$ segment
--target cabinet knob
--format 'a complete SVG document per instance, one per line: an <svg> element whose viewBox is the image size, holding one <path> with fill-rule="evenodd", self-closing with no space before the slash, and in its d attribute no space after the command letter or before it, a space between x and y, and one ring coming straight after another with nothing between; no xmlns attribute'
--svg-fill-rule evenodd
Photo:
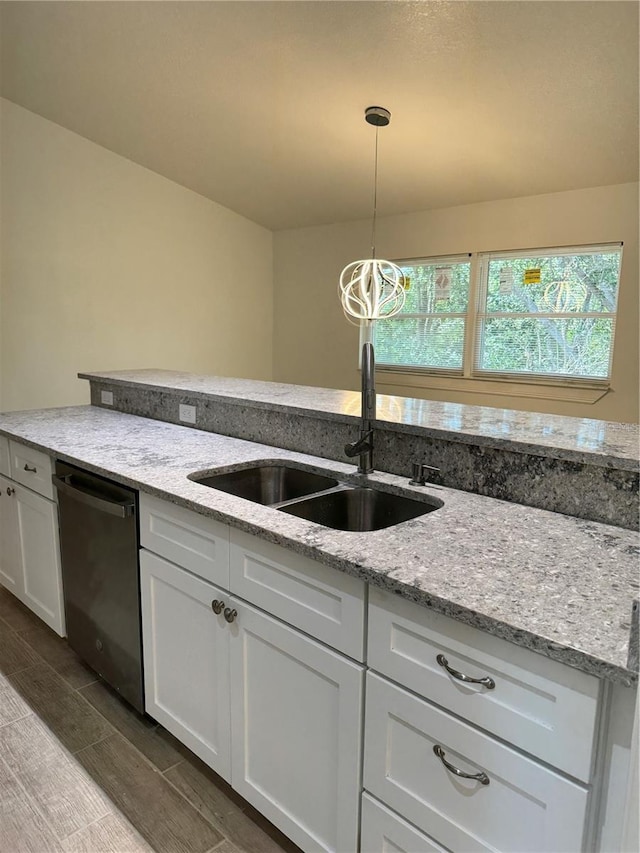
<svg viewBox="0 0 640 853"><path fill-rule="evenodd" d="M25 463L24 468L24 470L28 472L37 473L37 469L36 467L32 467Z"/></svg>
<svg viewBox="0 0 640 853"><path fill-rule="evenodd" d="M224 618L228 623L232 623L235 619L237 615L237 610L229 608L224 609Z"/></svg>
<svg viewBox="0 0 640 853"><path fill-rule="evenodd" d="M211 603L212 610L216 614L220 614L223 610L226 604L221 600L215 599Z"/></svg>
<svg viewBox="0 0 640 853"><path fill-rule="evenodd" d="M12 496L15 492L15 488L9 487L7 489L7 494L8 496Z"/></svg>

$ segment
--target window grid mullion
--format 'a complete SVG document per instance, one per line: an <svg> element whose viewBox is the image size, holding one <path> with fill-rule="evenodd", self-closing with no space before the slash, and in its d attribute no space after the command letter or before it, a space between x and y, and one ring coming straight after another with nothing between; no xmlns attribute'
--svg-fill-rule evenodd
<svg viewBox="0 0 640 853"><path fill-rule="evenodd" d="M467 312L426 312L424 313L401 313L390 319L429 319L434 318L438 319L449 318L459 318L466 319L468 315Z"/></svg>
<svg viewBox="0 0 640 853"><path fill-rule="evenodd" d="M470 332L468 345L465 350L465 368L464 373L465 377L472 378L478 368L478 354L481 350L484 331L482 306L486 304L488 275L488 263L486 259L475 252L472 258L472 278L470 283L469 318L468 323Z"/></svg>
<svg viewBox="0 0 640 853"><path fill-rule="evenodd" d="M599 319L615 319L615 312L486 312L481 315L483 319L525 319L529 318L534 319L588 319L592 318Z"/></svg>

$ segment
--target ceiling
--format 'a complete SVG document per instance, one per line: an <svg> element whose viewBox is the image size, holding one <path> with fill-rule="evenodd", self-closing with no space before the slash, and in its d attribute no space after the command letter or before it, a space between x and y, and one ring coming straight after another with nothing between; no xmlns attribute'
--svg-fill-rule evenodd
<svg viewBox="0 0 640 853"><path fill-rule="evenodd" d="M638 2L571 2L430 0L382 2L325 0L317 2L223 2L54 2L0 2L1 93L4 97L274 230L363 218L371 213L375 130L363 120L365 106L379 103L392 111L391 125L379 131L378 215L392 214L638 180Z"/></svg>

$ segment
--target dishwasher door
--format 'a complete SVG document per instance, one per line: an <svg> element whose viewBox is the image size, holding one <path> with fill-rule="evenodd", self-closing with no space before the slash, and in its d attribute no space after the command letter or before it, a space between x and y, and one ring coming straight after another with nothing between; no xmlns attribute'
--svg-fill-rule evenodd
<svg viewBox="0 0 640 853"><path fill-rule="evenodd" d="M63 588L68 642L78 655L140 712L144 712L138 550L138 519L137 492L58 460L53 480L58 492Z"/></svg>

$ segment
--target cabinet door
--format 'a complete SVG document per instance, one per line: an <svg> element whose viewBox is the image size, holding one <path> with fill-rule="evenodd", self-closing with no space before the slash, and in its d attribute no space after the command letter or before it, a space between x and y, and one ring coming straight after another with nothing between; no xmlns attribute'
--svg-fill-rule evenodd
<svg viewBox="0 0 640 853"><path fill-rule="evenodd" d="M57 507L56 503L16 484L14 497L16 504L18 545L23 576L23 587L20 596L25 604L60 636L65 636L64 611L62 585Z"/></svg>
<svg viewBox="0 0 640 853"><path fill-rule="evenodd" d="M361 725L363 668L324 646L236 599L231 599L238 616L231 626L231 663L233 675L231 689L233 756L232 761L232 785L238 792L305 851L354 851L358 849L359 793L361 786Z"/></svg>
<svg viewBox="0 0 640 853"><path fill-rule="evenodd" d="M142 621L146 711L185 744L222 777L230 780L229 639L229 629L222 613L214 613L211 602L220 601L229 604L226 592L145 550L140 551Z"/></svg>
<svg viewBox="0 0 640 853"><path fill-rule="evenodd" d="M17 533L17 504L14 491L15 483L0 476L0 583L8 590L19 598L23 598L23 577Z"/></svg>
<svg viewBox="0 0 640 853"><path fill-rule="evenodd" d="M0 474L9 477L10 475L10 463L9 442L7 437L0 435Z"/></svg>

